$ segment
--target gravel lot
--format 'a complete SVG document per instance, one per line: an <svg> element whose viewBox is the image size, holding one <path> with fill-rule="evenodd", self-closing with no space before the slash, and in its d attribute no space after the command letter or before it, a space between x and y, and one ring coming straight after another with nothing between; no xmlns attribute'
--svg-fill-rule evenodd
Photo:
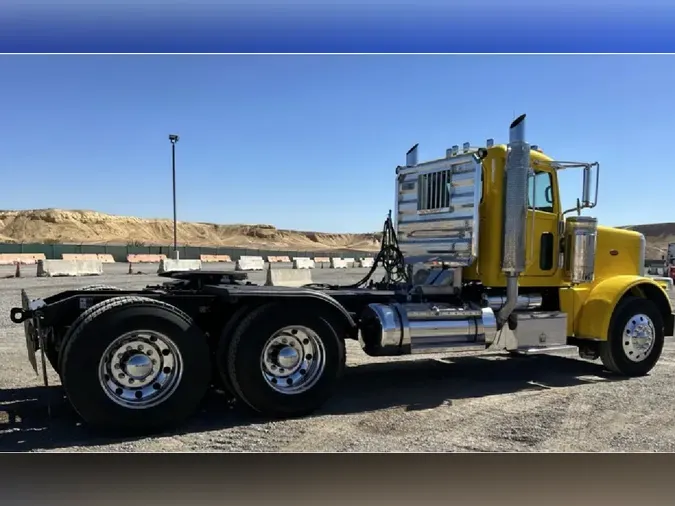
<svg viewBox="0 0 675 506"><path fill-rule="evenodd" d="M21 279L0 279L0 451L195 451L645 451L675 451L675 343L668 337L662 360L649 377L627 380L606 376L598 362L583 361L571 353L548 356L510 358L500 355L375 359L364 356L356 343L348 343L348 373L332 400L315 416L298 420L269 422L256 417L240 407L227 405L217 393L209 394L200 412L180 429L160 436L140 439L110 439L91 433L80 423L64 399L55 374L51 372L50 387L43 387L27 362L22 326L10 322L9 309L19 304L19 290L25 287L31 297L41 297L72 287L94 284L110 284L122 287L139 287L162 280L153 275L156 265L138 266L144 275L127 276L127 265L106 265L104 277L36 279L34 267L24 266ZM366 272L365 268L345 271L319 269L312 271L316 282L354 282ZM13 267L0 267L0 278L13 273ZM263 273L253 273L250 280L261 283ZM232 266L218 265L214 269L228 269Z"/></svg>

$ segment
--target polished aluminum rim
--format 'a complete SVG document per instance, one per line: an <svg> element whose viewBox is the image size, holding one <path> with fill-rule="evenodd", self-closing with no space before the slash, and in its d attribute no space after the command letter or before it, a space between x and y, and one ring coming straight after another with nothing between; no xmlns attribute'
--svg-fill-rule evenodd
<svg viewBox="0 0 675 506"><path fill-rule="evenodd" d="M631 362L640 362L646 359L650 354L654 345L656 332L652 321L647 315L641 314L637 314L631 318L625 326L622 338L623 349L626 356Z"/></svg>
<svg viewBox="0 0 675 506"><path fill-rule="evenodd" d="M104 391L112 401L124 407L134 409L146 409L160 404L172 395L179 383L182 376L182 359L176 345L165 335L152 331L141 330L127 333L117 338L108 346L99 363L99 382Z"/></svg>
<svg viewBox="0 0 675 506"><path fill-rule="evenodd" d="M325 352L323 344L315 332L305 327L297 326L289 326L278 331L266 342L261 355L261 368L263 376L269 386L279 393L290 395L302 393L314 386L321 376L325 366Z"/></svg>

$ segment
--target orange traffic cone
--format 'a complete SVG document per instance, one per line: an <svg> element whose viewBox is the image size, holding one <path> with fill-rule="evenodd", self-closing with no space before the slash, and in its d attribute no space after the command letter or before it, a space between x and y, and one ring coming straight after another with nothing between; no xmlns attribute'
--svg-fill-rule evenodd
<svg viewBox="0 0 675 506"><path fill-rule="evenodd" d="M20 262L16 262L16 266L15 275L16 278L20 278L21 277L20 266Z"/></svg>

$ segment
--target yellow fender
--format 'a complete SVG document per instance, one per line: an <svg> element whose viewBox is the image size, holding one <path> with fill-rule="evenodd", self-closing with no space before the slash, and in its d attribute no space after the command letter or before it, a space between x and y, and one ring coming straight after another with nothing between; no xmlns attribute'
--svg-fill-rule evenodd
<svg viewBox="0 0 675 506"><path fill-rule="evenodd" d="M606 341L608 337L611 318L617 305L625 295L631 295L651 300L656 304L664 319L666 334L672 333L672 308L669 297L662 286L654 280L650 278L631 275L620 275L611 277L601 281L591 288L590 292L579 312L575 333L577 337L582 338Z"/></svg>

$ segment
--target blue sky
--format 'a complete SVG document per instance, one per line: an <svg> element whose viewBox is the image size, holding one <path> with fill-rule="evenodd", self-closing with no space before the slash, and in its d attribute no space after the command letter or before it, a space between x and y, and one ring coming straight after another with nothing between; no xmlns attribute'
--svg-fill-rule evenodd
<svg viewBox="0 0 675 506"><path fill-rule="evenodd" d="M48 208L84 209L146 217L172 217L170 133L177 133L178 215L180 220L225 223L267 223L283 228L340 232L376 231L394 202L394 170L414 143L420 142L420 160L440 157L452 144L480 144L492 136L498 142L507 141L509 121L523 112L528 114L528 139L559 160L601 162L599 205L592 212L603 224L614 225L675 221L672 170L667 152L675 134L675 59L666 56L387 56L3 56L0 64L0 209ZM573 172L563 178L564 199L571 204L581 191L581 172Z"/></svg>

